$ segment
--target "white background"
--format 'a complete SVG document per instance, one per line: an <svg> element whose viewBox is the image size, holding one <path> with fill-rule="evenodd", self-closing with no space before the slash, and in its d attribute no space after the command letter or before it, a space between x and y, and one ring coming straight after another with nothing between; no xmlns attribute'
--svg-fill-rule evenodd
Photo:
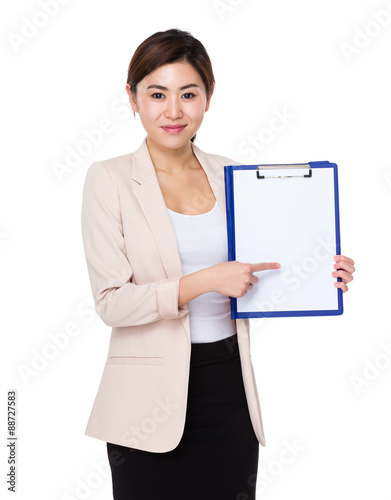
<svg viewBox="0 0 391 500"><path fill-rule="evenodd" d="M129 111L125 89L128 64L136 47L150 34L173 27L188 30L203 42L212 60L217 84L215 94L196 142L204 151L225 155L243 163L249 163L248 141L266 129L276 112L285 113L288 121L254 157L255 164L330 160L339 166L342 253L355 259L357 271L344 300L345 314L336 317L274 318L253 322L251 344L267 439L266 449L261 446L257 497L271 500L390 499L391 419L390 242L391 174L390 137L390 94L391 2L374 0L296 0L227 0L167 1L64 1L46 22L42 15L44 2L20 0L1 4L1 101L2 137L0 239L1 280L2 404L1 491L6 493L6 405L7 389L18 391L18 499L110 499L111 485L104 442L83 435L105 360L111 330L94 313L81 236L80 219L82 184L90 163L133 151L142 141L145 131ZM66 165L66 154L86 139L83 130L97 129L104 119L112 121L110 130L61 176L55 173L56 162ZM68 344L46 359L42 357L54 335L67 329ZM41 25L19 44L15 41L32 21ZM41 368L23 378L22 374L41 356ZM382 342L390 346L388 355L381 347ZM382 24L374 18L383 10Z"/></svg>

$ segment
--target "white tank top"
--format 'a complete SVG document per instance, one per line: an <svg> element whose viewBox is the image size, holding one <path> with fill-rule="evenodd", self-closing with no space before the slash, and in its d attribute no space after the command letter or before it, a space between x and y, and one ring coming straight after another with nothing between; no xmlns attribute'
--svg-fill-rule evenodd
<svg viewBox="0 0 391 500"><path fill-rule="evenodd" d="M195 215L186 215L175 212L167 208L176 236L183 272L183 276L228 260L228 250L225 219L216 200L214 208L206 213ZM231 336L236 333L236 322L230 318L230 304L229 297L216 292L208 292L197 297L189 302L189 314L191 338L192 343L214 342Z"/></svg>

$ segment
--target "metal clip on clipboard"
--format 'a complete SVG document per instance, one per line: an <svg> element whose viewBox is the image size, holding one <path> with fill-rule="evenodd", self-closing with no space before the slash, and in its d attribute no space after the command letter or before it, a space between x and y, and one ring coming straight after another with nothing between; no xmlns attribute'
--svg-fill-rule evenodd
<svg viewBox="0 0 391 500"><path fill-rule="evenodd" d="M259 165L256 171L258 179L273 178L292 177L312 177L312 170L310 164L299 164L279 165L275 164L273 165ZM285 169L289 170L293 169L297 170L302 169L304 173L289 175L265 175L269 172L275 170L285 170ZM264 175L261 175L262 171Z"/></svg>

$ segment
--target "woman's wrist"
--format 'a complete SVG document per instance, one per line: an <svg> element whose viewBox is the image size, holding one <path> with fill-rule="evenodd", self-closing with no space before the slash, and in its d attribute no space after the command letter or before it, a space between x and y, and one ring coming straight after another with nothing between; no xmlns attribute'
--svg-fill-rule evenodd
<svg viewBox="0 0 391 500"><path fill-rule="evenodd" d="M208 268L205 268L185 276L181 276L179 283L179 288L178 305L179 307L193 299L203 294L211 291L211 282L208 270Z"/></svg>

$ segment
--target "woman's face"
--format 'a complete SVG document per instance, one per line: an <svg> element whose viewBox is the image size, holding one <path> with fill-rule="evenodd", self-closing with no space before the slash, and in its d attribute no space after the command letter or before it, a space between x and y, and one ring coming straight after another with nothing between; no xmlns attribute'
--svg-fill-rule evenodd
<svg viewBox="0 0 391 500"><path fill-rule="evenodd" d="M147 133L149 141L153 141L159 148L178 149L188 145L190 140L196 133L201 125L205 113L209 107L211 95L207 96L205 86L200 75L191 64L184 62L178 62L160 66L137 84L136 95L129 92L129 83L126 87L130 99L130 103L133 111L138 112L143 126Z"/></svg>

